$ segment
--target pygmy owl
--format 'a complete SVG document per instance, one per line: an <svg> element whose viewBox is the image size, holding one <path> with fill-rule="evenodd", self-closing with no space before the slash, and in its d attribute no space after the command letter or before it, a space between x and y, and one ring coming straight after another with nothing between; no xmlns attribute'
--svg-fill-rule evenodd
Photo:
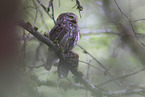
<svg viewBox="0 0 145 97"><path fill-rule="evenodd" d="M73 49L76 45L79 39L79 30L77 22L77 16L75 14L71 13L62 13L62 15L61 13L57 19L56 24L52 30L50 31L49 36L50 38L53 42L58 44L63 48L64 52L67 52Z"/></svg>
<svg viewBox="0 0 145 97"><path fill-rule="evenodd" d="M66 53L70 51L75 47L78 42L79 38L79 28L77 22L77 16L75 14L71 13L63 13L61 14L60 14L56 21L56 24L55 25L50 32L49 35L50 40L51 40L56 44L57 44L62 48L64 53ZM50 70L52 66L52 65L57 63L57 59L55 53L51 50L49 50L49 53L47 63L45 67L48 70Z"/></svg>

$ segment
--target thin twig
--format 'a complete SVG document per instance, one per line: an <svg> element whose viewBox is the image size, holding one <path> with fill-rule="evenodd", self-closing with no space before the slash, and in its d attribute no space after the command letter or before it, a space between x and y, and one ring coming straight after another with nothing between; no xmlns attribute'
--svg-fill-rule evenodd
<svg viewBox="0 0 145 97"><path fill-rule="evenodd" d="M106 97L119 97L116 95L124 95L135 94L144 93L145 89L141 87L139 88L132 89L128 88L130 89L125 89L117 91L111 91L105 92L104 90L104 95L107 95L104 97L108 96ZM36 82L38 86L50 86L48 87L52 86L50 87L56 87L57 84L54 82L49 80L45 81L40 80L38 79L34 79ZM70 90L71 89L86 89L84 86L76 84L74 85L70 83L66 83L65 84L65 86L63 83L59 83L62 85L58 87L65 88L67 87L65 87L66 85L67 84ZM100 97L99 95L98 97Z"/></svg>
<svg viewBox="0 0 145 97"><path fill-rule="evenodd" d="M33 0L33 3L35 7L31 6L26 7L29 8L35 9L40 12L41 20L45 25L46 29L49 30L45 21L44 18L42 11L40 10L40 6L42 6L42 2L39 1L38 4L39 2L39 10L37 10L38 8L35 2ZM34 23L33 26L35 26ZM38 11L37 14L38 16ZM36 21L36 16L35 19ZM26 8L25 7L25 9L26 9Z"/></svg>
<svg viewBox="0 0 145 97"><path fill-rule="evenodd" d="M85 54L86 53L94 59L101 67L105 70L104 73L108 73L108 75L112 78L114 77L112 75L106 67L103 67L105 66L92 55L86 50L81 46L79 44L76 46L79 46L83 51L84 49ZM121 85L115 81L114 81L117 85Z"/></svg>
<svg viewBox="0 0 145 97"><path fill-rule="evenodd" d="M33 28L35 25L37 20L38 14L40 7L40 6L42 2L42 0L41 0L38 7L37 6L36 15L34 21Z"/></svg>
<svg viewBox="0 0 145 97"><path fill-rule="evenodd" d="M33 68L37 68L44 67L45 64L37 66L32 66L26 65L26 67Z"/></svg>
<svg viewBox="0 0 145 97"><path fill-rule="evenodd" d="M80 3L79 0L76 0L76 4L73 8L77 6L77 8L79 11L80 18L81 18L81 14L80 11L84 10L83 9L83 8Z"/></svg>
<svg viewBox="0 0 145 97"><path fill-rule="evenodd" d="M54 16L54 11L53 0L51 0L49 3L49 9L51 6L52 10L52 18L54 22L54 24L56 24Z"/></svg>
<svg viewBox="0 0 145 97"><path fill-rule="evenodd" d="M61 5L60 0L58 0L59 4L59 8Z"/></svg>
<svg viewBox="0 0 145 97"><path fill-rule="evenodd" d="M144 21L145 21L145 19L140 19L132 21L133 22Z"/></svg>
<svg viewBox="0 0 145 97"><path fill-rule="evenodd" d="M49 5L47 9L42 3L41 6L43 9L52 20L53 20L54 24L55 24L54 12L54 8L52 8L52 15L50 15L49 10L50 12L50 7L53 7L53 1L51 0L49 3ZM41 3L39 2L41 1L37 0L38 3ZM52 5L51 6L51 4L52 4Z"/></svg>
<svg viewBox="0 0 145 97"><path fill-rule="evenodd" d="M100 68L93 65L87 62L79 60L79 62L84 63L91 66L92 67L101 71L104 73L105 71Z"/></svg>
<svg viewBox="0 0 145 97"><path fill-rule="evenodd" d="M47 25L45 19L44 21L44 17L43 14L41 10L39 10L42 23L44 24L46 29L49 30L48 26Z"/></svg>
<svg viewBox="0 0 145 97"><path fill-rule="evenodd" d="M135 33L136 33L131 20L130 19L121 9L118 4L116 0L114 0L115 3L122 14L126 17L129 22L132 29L135 35Z"/></svg>
<svg viewBox="0 0 145 97"><path fill-rule="evenodd" d="M99 86L104 85L115 80L117 80L129 77L141 72L145 70L145 68L143 68L141 69L136 71L132 73L130 73L126 75L115 78L108 80L97 85L95 86Z"/></svg>
<svg viewBox="0 0 145 97"><path fill-rule="evenodd" d="M90 65L87 65L86 78L89 82L89 75ZM90 63L90 59L89 61L88 57L86 53L86 59L87 63L91 64ZM88 93L88 90L86 89L85 97L87 97Z"/></svg>
<svg viewBox="0 0 145 97"><path fill-rule="evenodd" d="M23 40L24 42L22 47L23 55L24 59L25 58L26 50L26 45L27 43L26 38L24 38L26 34L25 30L23 28Z"/></svg>
<svg viewBox="0 0 145 97"><path fill-rule="evenodd" d="M137 36L134 28L132 22L129 18L121 9L118 4L116 0L113 1L116 3L116 4L121 13L126 17L129 22L133 32L135 36L135 37L140 44L145 47L145 44L137 38Z"/></svg>
<svg viewBox="0 0 145 97"><path fill-rule="evenodd" d="M36 49L34 58L32 64L32 69L31 67L29 71L31 71L29 72L33 71L33 68L39 68L39 66L37 67L35 67L35 64L38 59L40 51L40 49L42 45L41 41Z"/></svg>
<svg viewBox="0 0 145 97"><path fill-rule="evenodd" d="M80 45L78 44L77 46L81 48L83 51L84 49L85 54L86 53L94 59L106 72L108 70L106 69L108 68L104 67L104 65L99 61L91 54Z"/></svg>
<svg viewBox="0 0 145 97"><path fill-rule="evenodd" d="M144 94L145 89L137 88L139 89L129 89L131 90L126 89L118 91L110 92L109 92L105 94L114 95L128 95L132 94L130 95L143 93Z"/></svg>
<svg viewBox="0 0 145 97"><path fill-rule="evenodd" d="M72 73L76 78L78 80L84 85L85 85L87 89L91 91L93 94L98 95L98 97L104 97L102 95L102 91L97 88L92 84L85 80L82 76L77 70L77 69L70 68L70 69Z"/></svg>

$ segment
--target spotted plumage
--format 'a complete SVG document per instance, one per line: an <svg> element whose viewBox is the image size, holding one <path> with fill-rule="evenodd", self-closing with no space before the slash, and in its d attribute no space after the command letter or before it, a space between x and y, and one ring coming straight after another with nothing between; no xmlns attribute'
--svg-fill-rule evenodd
<svg viewBox="0 0 145 97"><path fill-rule="evenodd" d="M49 37L54 43L59 45L63 50L65 54L68 54L77 44L79 40L79 28L77 22L77 16L75 14L71 13L64 13L60 14L56 21L56 23L54 27L52 29L49 34ZM58 61L58 60L53 50L49 50L49 52L46 66L44 67L48 70L50 70L53 64L56 64ZM63 61L59 61L58 71L58 72L63 74L68 72L69 70L65 68L64 64L67 64L62 62ZM59 75L61 75L60 73Z"/></svg>
<svg viewBox="0 0 145 97"><path fill-rule="evenodd" d="M56 43L57 41L59 45L63 48L65 52L67 52L73 49L76 45L79 39L79 30L77 22L77 16L75 14L71 13L64 13L60 14L56 22L56 24L49 34L50 39Z"/></svg>

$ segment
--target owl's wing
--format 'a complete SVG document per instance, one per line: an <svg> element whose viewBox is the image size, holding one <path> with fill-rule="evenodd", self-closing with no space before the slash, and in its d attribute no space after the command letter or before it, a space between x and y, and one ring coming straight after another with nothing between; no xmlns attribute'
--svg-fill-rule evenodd
<svg viewBox="0 0 145 97"><path fill-rule="evenodd" d="M51 40L53 41L57 40L59 42L64 36L67 32L69 30L65 29L67 28L62 25L55 25L52 29L49 34Z"/></svg>

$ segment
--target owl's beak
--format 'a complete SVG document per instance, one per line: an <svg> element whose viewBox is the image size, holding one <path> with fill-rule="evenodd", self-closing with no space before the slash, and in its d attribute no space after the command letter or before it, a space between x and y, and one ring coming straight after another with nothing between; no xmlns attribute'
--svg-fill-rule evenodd
<svg viewBox="0 0 145 97"><path fill-rule="evenodd" d="M73 19L70 21L76 24L77 22L77 20L75 19Z"/></svg>

